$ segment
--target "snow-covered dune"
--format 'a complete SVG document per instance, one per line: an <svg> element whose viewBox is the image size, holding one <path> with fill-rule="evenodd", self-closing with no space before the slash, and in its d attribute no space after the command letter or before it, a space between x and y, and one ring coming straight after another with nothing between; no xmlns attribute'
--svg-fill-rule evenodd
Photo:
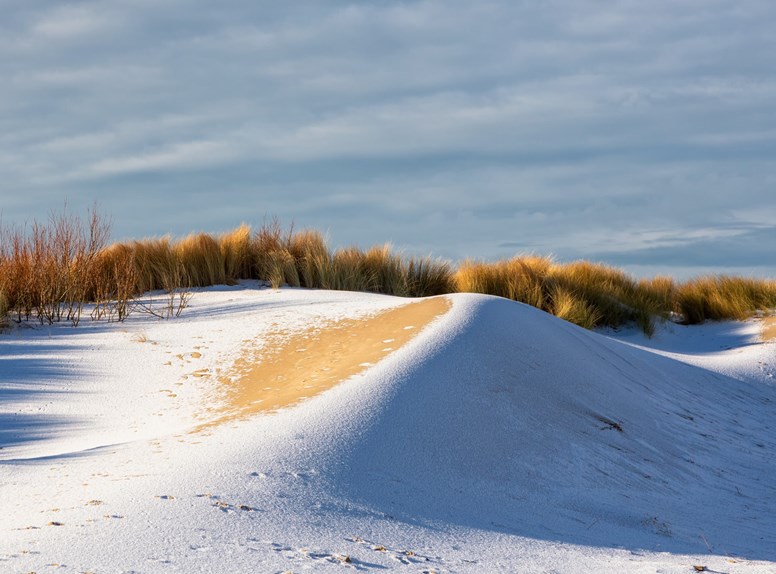
<svg viewBox="0 0 776 574"><path fill-rule="evenodd" d="M658 350L585 331L527 306L488 296L451 295L452 308L383 360L330 389L280 411L224 420L221 414L231 367L251 348L284 344L273 328L281 324L290 341L314 327L323 332L338 321L378 316L409 301L364 294L259 289L245 286L197 292L189 312L177 321L157 322L137 316L125 325L19 330L0 336L0 507L0 571L280 572L396 569L409 572L687 572L697 565L724 572L772 572L776 566L776 433L774 429L776 390L772 383L774 343L758 343L753 325L740 326L739 346L691 354L672 351L670 333L651 342Z"/></svg>

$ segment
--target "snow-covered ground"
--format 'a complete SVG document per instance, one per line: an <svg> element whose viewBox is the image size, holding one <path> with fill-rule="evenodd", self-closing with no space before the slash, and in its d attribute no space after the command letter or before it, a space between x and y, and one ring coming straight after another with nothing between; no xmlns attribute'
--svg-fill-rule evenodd
<svg viewBox="0 0 776 574"><path fill-rule="evenodd" d="M15 327L0 337L0 572L302 572L306 571L503 572L693 572L695 566L718 572L776 572L776 343L760 343L758 323L723 323L696 327L664 326L651 341L632 331L602 334L585 331L527 306L487 296L452 295L452 309L374 366L321 394L283 409L202 427L220 416L227 391L224 377L249 348L261 350L341 320L368 317L411 301L376 295L292 289L273 290L249 284L198 291L181 318L162 322L139 314L121 325L85 322L79 327Z"/></svg>

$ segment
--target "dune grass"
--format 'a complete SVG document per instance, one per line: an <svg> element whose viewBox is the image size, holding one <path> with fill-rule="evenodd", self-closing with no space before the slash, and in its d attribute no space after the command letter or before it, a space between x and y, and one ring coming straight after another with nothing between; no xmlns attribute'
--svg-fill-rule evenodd
<svg viewBox="0 0 776 574"><path fill-rule="evenodd" d="M251 277L253 268L252 253L252 234L250 226L243 224L237 228L230 232L222 234L217 238L217 241L222 260L224 277L226 281L231 283L236 281L243 277Z"/></svg>
<svg viewBox="0 0 776 574"><path fill-rule="evenodd" d="M653 334L655 320L668 315L670 301L664 306L658 305L658 296L648 289L651 284L640 284L620 270L600 264L583 261L561 264L553 262L550 258L531 255L493 263L467 261L457 271L456 278L459 291L492 294L528 304L586 328L605 326L617 326L634 321L648 334Z"/></svg>
<svg viewBox="0 0 776 574"><path fill-rule="evenodd" d="M726 276L701 277L686 282L676 287L674 298L678 312L683 316L688 323L698 323L708 320L745 319L758 311L776 308L776 281Z"/></svg>
<svg viewBox="0 0 776 574"><path fill-rule="evenodd" d="M150 309L135 300L142 293L161 290L170 295L167 316L178 315L188 299L184 293L191 288L254 279L265 281L275 288L283 286L363 291L410 297L469 292L494 295L522 302L586 328L635 324L651 336L657 321L669 318L689 324L709 320L742 319L776 308L776 281L724 276L706 276L679 283L668 277L637 280L617 268L586 261L559 263L547 257L528 255L494 262L464 261L457 268L447 261L426 257L406 256L386 244L366 249L351 247L331 250L320 231L285 229L274 219L255 230L245 224L218 236L199 232L177 240L167 236L108 245L109 227L93 209L85 221L68 214L52 215L47 222L26 228L0 228L0 318L11 317L18 321L36 319L48 324L65 319L77 325L84 303L92 303L92 319L124 320L133 311Z"/></svg>

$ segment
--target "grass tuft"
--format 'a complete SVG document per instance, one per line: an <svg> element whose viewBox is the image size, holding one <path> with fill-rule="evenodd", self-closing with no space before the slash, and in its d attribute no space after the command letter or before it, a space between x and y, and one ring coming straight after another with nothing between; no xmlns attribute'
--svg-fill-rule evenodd
<svg viewBox="0 0 776 574"><path fill-rule="evenodd" d="M135 241L125 246L129 251L124 251L123 255L132 257L135 265L136 283L135 287L138 292L143 292L163 289L166 277L170 275L177 264L177 259L169 236Z"/></svg>
<svg viewBox="0 0 776 574"><path fill-rule="evenodd" d="M720 275L695 278L676 287L675 300L676 310L687 324L700 323L707 320L746 319L758 311L767 311L776 307L776 280L760 280Z"/></svg>
<svg viewBox="0 0 776 574"><path fill-rule="evenodd" d="M226 283L226 273L224 256L217 240L205 233L191 235L175 243L172 250L175 257L183 266L193 287L201 287ZM176 267L174 262L172 262L172 268Z"/></svg>
<svg viewBox="0 0 776 574"><path fill-rule="evenodd" d="M309 288L320 288L324 286L324 280L332 264L332 258L324 238L317 230L305 230L291 235L287 249L295 261L300 285Z"/></svg>
<svg viewBox="0 0 776 574"><path fill-rule="evenodd" d="M235 283L237 280L251 277L253 264L251 255L252 233L250 226L246 224L242 224L237 228L227 233L220 235L217 240L220 251L223 264L223 271L226 282Z"/></svg>

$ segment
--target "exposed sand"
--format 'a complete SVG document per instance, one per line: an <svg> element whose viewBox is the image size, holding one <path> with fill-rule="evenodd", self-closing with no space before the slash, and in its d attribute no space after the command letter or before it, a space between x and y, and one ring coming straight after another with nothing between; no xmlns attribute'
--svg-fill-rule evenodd
<svg viewBox="0 0 776 574"><path fill-rule="evenodd" d="M764 341L772 341L776 340L776 316L771 317L766 317L763 322L763 326L762 337Z"/></svg>
<svg viewBox="0 0 776 574"><path fill-rule="evenodd" d="M405 344L434 319L450 310L451 304L446 297L435 297L386 311L362 320L345 320L312 329L289 338L281 333L270 335L263 349L247 348L229 371L219 377L219 382L226 391L227 399L225 405L203 428L228 422L254 413L274 411L314 396L365 370Z"/></svg>

